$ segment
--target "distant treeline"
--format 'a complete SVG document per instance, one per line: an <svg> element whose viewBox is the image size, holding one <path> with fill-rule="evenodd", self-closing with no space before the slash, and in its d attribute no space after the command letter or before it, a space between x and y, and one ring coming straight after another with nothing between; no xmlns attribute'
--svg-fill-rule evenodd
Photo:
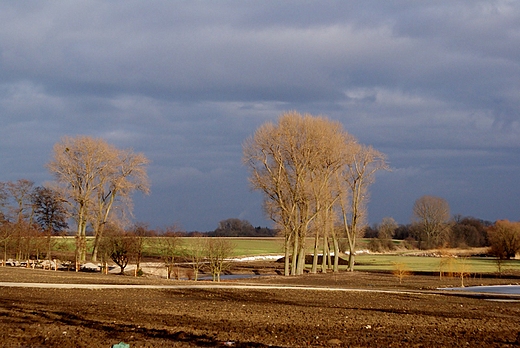
<svg viewBox="0 0 520 348"><path fill-rule="evenodd" d="M201 235L213 237L274 237L278 235L278 230L265 227L255 227L248 221L235 218L230 218L219 222L218 227L214 231L202 232L179 232L177 235L188 237L195 236L201 236Z"/></svg>
<svg viewBox="0 0 520 348"><path fill-rule="evenodd" d="M374 238L373 247L374 251L381 251L392 247L394 245L389 241L393 239L404 240L412 248L427 249L431 247L465 248L470 247L485 247L490 246L490 241L488 232L490 228L494 223L472 217L455 216L453 219L445 223L442 230L439 234L435 245L428 246L425 242L424 229L420 224L413 224L402 225L383 223L374 225L365 229L364 238Z"/></svg>

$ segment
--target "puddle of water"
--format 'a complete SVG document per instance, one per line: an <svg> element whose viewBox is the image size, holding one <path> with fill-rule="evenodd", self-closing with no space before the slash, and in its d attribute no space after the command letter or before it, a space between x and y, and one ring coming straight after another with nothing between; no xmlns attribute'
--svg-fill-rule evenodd
<svg viewBox="0 0 520 348"><path fill-rule="evenodd" d="M446 288L440 288L437 290L442 290L459 291L489 293L499 294L516 295L520 295L520 285L496 285L494 286L474 286L468 287Z"/></svg>

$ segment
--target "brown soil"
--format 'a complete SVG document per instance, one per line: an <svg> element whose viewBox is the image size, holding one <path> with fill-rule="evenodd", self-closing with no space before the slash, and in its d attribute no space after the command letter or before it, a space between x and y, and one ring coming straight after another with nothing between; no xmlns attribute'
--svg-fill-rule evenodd
<svg viewBox="0 0 520 348"><path fill-rule="evenodd" d="M349 273L308 275L297 277L271 276L221 283L225 285L242 284L278 284L332 288L402 290L406 292L328 291L297 289L100 289L55 289L0 287L0 347L109 347L123 341L133 347L303 347L307 346L346 347L474 347L478 346L495 347L520 346L520 301L492 301L486 298L438 292L437 287L460 285L460 279L435 276L408 276L400 285L397 278L390 274L353 272ZM0 281L9 282L83 283L106 284L195 284L188 281L171 281L155 278L52 271L0 267ZM518 279L502 279L474 277L466 281L467 285L519 283ZM247 264L247 268L263 273L262 265ZM209 281L196 284L213 284Z"/></svg>

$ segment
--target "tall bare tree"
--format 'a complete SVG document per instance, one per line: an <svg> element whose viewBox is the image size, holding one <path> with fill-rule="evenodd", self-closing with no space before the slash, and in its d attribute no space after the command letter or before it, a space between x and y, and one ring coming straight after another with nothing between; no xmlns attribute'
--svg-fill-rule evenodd
<svg viewBox="0 0 520 348"><path fill-rule="evenodd" d="M73 216L77 224L77 261L82 263L86 258L86 231L89 220L95 232L101 237L103 227L107 222L114 203L119 198L127 204L131 202L130 194L137 189L148 193L148 184L145 167L148 161L142 154L135 154L129 150L119 150L102 139L98 139L86 136L65 137L54 146L53 159L48 163L47 167L55 176L57 180L63 187L68 197ZM96 259L99 242L99 237L95 243L93 258Z"/></svg>
<svg viewBox="0 0 520 348"><path fill-rule="evenodd" d="M302 274L305 264L306 236L312 231L314 235L315 258L313 270L316 271L316 258L320 237L323 242L323 250L329 249L328 236L333 231L334 207L340 199L345 222L349 222L347 232L356 231L368 184L373 180L373 173L384 166L384 156L371 148L358 145L354 137L345 132L339 122L334 122L322 117L315 117L294 112L288 112L280 116L277 124L267 123L260 127L244 144L244 162L251 172L250 180L252 187L265 193L264 207L268 215L280 227L285 239L285 275ZM352 215L353 219L348 219L347 214L352 207L356 209ZM354 239L350 244L353 248L355 244ZM333 239L335 247L338 241ZM333 238L338 236L333 232Z"/></svg>
<svg viewBox="0 0 520 348"><path fill-rule="evenodd" d="M53 159L47 165L49 169L55 176L58 182L64 186L70 206L72 210L72 215L76 221L77 225L76 244L76 262L83 262L86 258L86 232L89 215L89 210L93 205L93 201L97 191L102 183L100 179L105 177L112 171L111 164L115 156L114 148L109 145L102 139L96 139L86 136L80 136L75 138L71 137L65 137L58 143L54 144Z"/></svg>
<svg viewBox="0 0 520 348"><path fill-rule="evenodd" d="M338 187L340 192L339 207L341 213L343 224L343 228L347 238L349 251L348 270L353 271L354 269L356 241L363 233L363 229L366 222L367 214L367 205L369 197L368 187L375 181L375 172L388 169L385 156L381 153L370 146L356 144L352 152L352 156L348 162L340 176L336 177Z"/></svg>
<svg viewBox="0 0 520 348"><path fill-rule="evenodd" d="M131 194L136 191L140 191L145 194L149 194L149 184L146 170L146 166L149 162L143 154L138 153L134 153L130 150L119 150L115 149L116 155L113 159L112 170L106 172L106 176L99 178L100 184L96 191L97 195L94 201L92 216L92 224L95 236L91 260L96 262L100 239L102 238L104 227L108 220L113 207L115 203L120 203L120 208L125 208L131 213L132 202L131 199Z"/></svg>
<svg viewBox="0 0 520 348"><path fill-rule="evenodd" d="M415 201L413 208L413 214L412 219L422 246L426 248L431 248L442 244L443 238L449 231L450 208L448 202L444 199L436 196L424 195Z"/></svg>

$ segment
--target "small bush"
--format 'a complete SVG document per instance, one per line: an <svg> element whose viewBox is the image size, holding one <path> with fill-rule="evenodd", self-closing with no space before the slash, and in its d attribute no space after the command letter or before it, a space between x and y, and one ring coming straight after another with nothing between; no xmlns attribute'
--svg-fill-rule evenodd
<svg viewBox="0 0 520 348"><path fill-rule="evenodd" d="M411 272L406 264L398 262L393 262L394 268L392 272L399 280L400 285L401 284L404 278L410 275L412 273Z"/></svg>

